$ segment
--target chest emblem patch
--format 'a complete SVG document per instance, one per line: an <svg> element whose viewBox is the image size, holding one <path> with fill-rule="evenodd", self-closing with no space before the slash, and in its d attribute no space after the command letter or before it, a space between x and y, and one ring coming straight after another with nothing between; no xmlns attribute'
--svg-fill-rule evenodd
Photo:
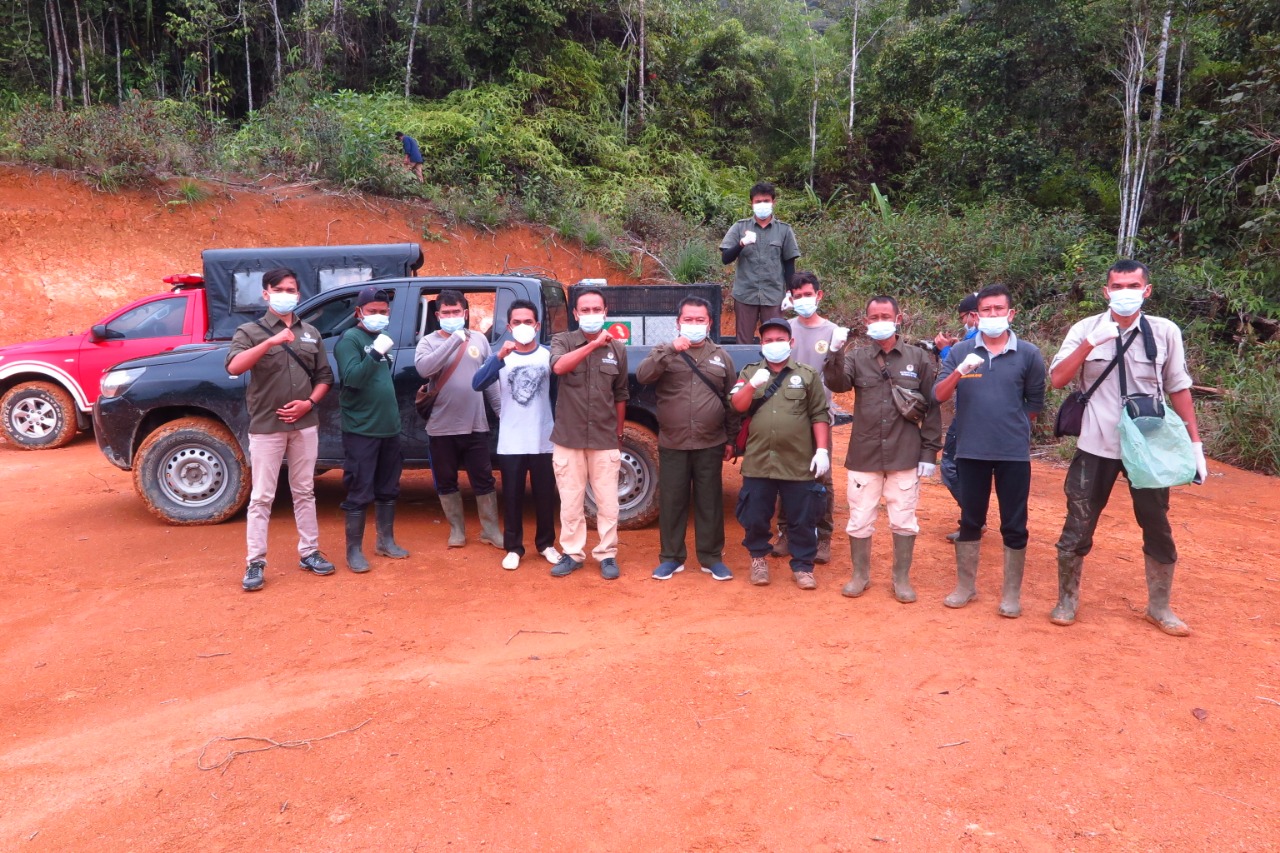
<svg viewBox="0 0 1280 853"><path fill-rule="evenodd" d="M815 349L818 354L825 354L828 352L830 344L825 340L818 340L815 345Z"/></svg>
<svg viewBox="0 0 1280 853"><path fill-rule="evenodd" d="M719 366L724 366L722 359L717 355L712 357L709 361L709 363Z"/></svg>
<svg viewBox="0 0 1280 853"><path fill-rule="evenodd" d="M304 343L315 343L316 339L311 336L310 333L305 333L301 336L300 341Z"/></svg>
<svg viewBox="0 0 1280 853"><path fill-rule="evenodd" d="M801 387L803 384L803 378L797 375L792 375L789 380L789 384L793 387Z"/></svg>
<svg viewBox="0 0 1280 853"><path fill-rule="evenodd" d="M472 358L478 358L480 353L478 347L473 345L468 348L468 355Z"/></svg>

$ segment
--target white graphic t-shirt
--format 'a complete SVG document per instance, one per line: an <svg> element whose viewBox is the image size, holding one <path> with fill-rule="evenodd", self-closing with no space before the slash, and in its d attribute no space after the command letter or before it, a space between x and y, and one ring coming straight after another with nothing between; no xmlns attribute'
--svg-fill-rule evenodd
<svg viewBox="0 0 1280 853"><path fill-rule="evenodd" d="M513 352L505 358L498 379L502 401L497 453L502 455L547 454L552 452L551 435L553 424L550 390L551 381L550 350L543 345L529 353Z"/></svg>

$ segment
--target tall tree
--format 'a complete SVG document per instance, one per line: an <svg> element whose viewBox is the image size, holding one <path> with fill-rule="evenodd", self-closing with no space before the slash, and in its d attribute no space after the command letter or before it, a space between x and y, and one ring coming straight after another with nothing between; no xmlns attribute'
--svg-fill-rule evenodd
<svg viewBox="0 0 1280 853"><path fill-rule="evenodd" d="M1146 199L1148 175L1154 164L1153 155L1158 143L1162 116L1166 66L1174 3L1168 2L1162 9L1157 35L1152 9L1138 7L1126 33L1123 67L1114 72L1122 85L1123 145L1120 174L1120 218L1117 233L1117 252L1120 257L1133 257ZM1142 94L1154 69L1154 93L1147 118L1144 123Z"/></svg>

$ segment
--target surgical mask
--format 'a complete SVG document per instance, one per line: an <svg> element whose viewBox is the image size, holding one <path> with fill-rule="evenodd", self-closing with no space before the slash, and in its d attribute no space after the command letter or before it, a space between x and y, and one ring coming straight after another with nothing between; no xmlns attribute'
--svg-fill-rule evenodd
<svg viewBox="0 0 1280 853"><path fill-rule="evenodd" d="M466 322L465 317L441 317L439 320L441 329L446 332L452 334L464 328Z"/></svg>
<svg viewBox="0 0 1280 853"><path fill-rule="evenodd" d="M757 219L763 220L772 216L773 210L773 204L770 202L761 202L752 204L752 210Z"/></svg>
<svg viewBox="0 0 1280 853"><path fill-rule="evenodd" d="M792 306L797 314L806 318L813 316L817 311L817 298L813 296L808 296L804 297L798 297L793 300Z"/></svg>
<svg viewBox="0 0 1280 853"><path fill-rule="evenodd" d="M694 344L702 342L707 336L708 326L700 323L688 324L681 323L679 327L680 335L684 337Z"/></svg>
<svg viewBox="0 0 1280 853"><path fill-rule="evenodd" d="M984 336L992 338L1001 337L1009 328L1009 321L1007 316L999 317L980 317L978 325L978 329Z"/></svg>
<svg viewBox="0 0 1280 853"><path fill-rule="evenodd" d="M298 304L298 296L296 293L274 292L269 292L269 303L272 310L276 313L282 315L286 315L292 313Z"/></svg>
<svg viewBox="0 0 1280 853"><path fill-rule="evenodd" d="M787 341L773 341L762 345L761 348L762 353L766 360L772 363L780 363L789 359L791 354L791 344Z"/></svg>
<svg viewBox="0 0 1280 853"><path fill-rule="evenodd" d="M966 335L972 334L978 327L975 325L964 324Z"/></svg>
<svg viewBox="0 0 1280 853"><path fill-rule="evenodd" d="M580 329L584 334L591 335L598 334L603 328L605 323L606 315L602 313L600 314L588 314L580 315L578 319Z"/></svg>
<svg viewBox="0 0 1280 853"><path fill-rule="evenodd" d="M513 339L520 345L527 345L535 340L537 333L536 327L522 323L511 328L511 334Z"/></svg>
<svg viewBox="0 0 1280 853"><path fill-rule="evenodd" d="M368 314L361 317L361 322L365 329L372 333L377 334L385 330L389 324L389 316L381 314Z"/></svg>
<svg viewBox="0 0 1280 853"><path fill-rule="evenodd" d="M896 332L896 324L892 321L876 321L867 324L867 333L870 338L877 341L882 341L891 338Z"/></svg>
<svg viewBox="0 0 1280 853"><path fill-rule="evenodd" d="M1143 293L1141 289L1126 288L1117 290L1109 293L1109 303L1111 310L1118 315L1128 317L1133 315L1139 311L1144 301Z"/></svg>

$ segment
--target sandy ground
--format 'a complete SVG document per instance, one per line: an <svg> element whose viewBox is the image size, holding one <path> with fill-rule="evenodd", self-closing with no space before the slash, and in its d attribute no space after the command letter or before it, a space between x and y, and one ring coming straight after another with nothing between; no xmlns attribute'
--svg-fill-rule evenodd
<svg viewBox="0 0 1280 853"><path fill-rule="evenodd" d="M987 539L976 602L958 612L940 605L954 581L951 498L937 482L923 488L914 606L895 603L888 586L888 531L875 538L872 590L856 601L838 595L848 570L847 537L837 534L835 563L818 569L818 591L798 591L777 559L771 587L748 586L739 527L730 519L726 559L739 575L727 584L689 570L664 583L648 578L657 554L657 529L623 532L621 579L604 582L592 566L562 580L531 556L513 573L499 569L500 552L477 542L450 552L428 473L406 474L399 538L414 554L408 561L374 560L373 572L317 578L297 569L287 504L277 507L265 590L242 593L243 516L221 526L173 529L149 516L130 483L83 434L64 450L29 454L0 445L0 714L0 851L795 850L1280 850L1280 534L1280 483L1214 463L1208 485L1175 489L1171 514L1182 557L1173 603L1195 635L1169 638L1140 619L1145 600L1139 536L1125 491L1116 493L1085 569L1079 624L1063 630L1047 623L1057 590L1052 551L1063 513L1061 466L1035 462L1023 619L998 617L999 542ZM111 201L70 188L49 219L79 205L90 214L62 230L6 202L5 247L0 262L9 270L30 260L51 287L56 264L115 279L127 268L145 270L129 287L145 292L170 265L183 229L150 231L111 217ZM323 546L340 556L340 474L318 479ZM114 303L115 295L58 302L83 325ZM227 204L226 222L248 219L257 196ZM90 220L121 225L119 241L107 242ZM725 479L729 519L739 480L733 468ZM0 199L9 199L13 171L0 174ZM848 429L836 430L840 458Z"/></svg>

